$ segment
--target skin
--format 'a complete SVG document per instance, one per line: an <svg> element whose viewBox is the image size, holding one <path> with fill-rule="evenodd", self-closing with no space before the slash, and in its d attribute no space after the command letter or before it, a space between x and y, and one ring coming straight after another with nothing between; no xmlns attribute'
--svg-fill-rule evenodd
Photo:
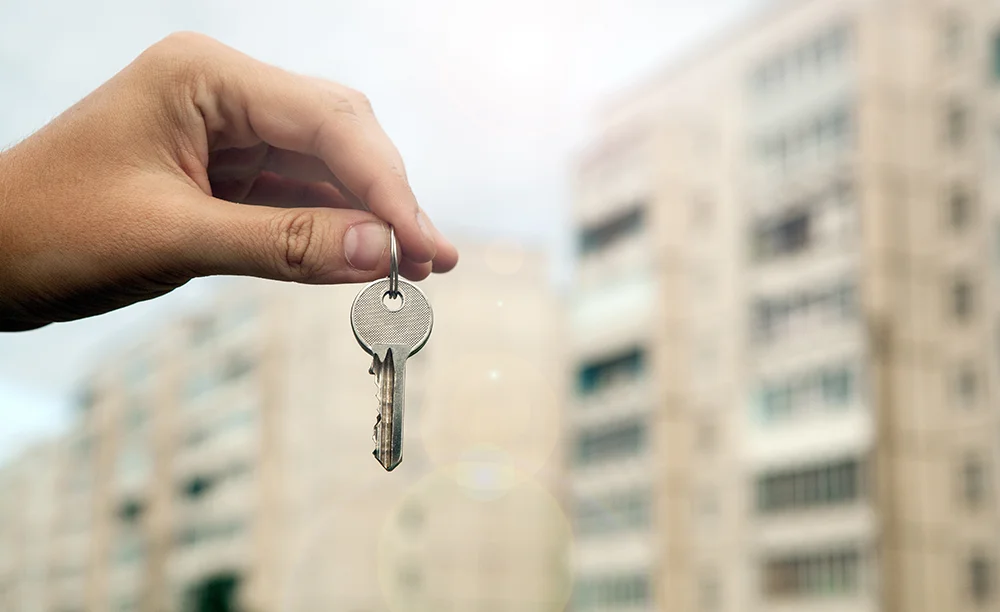
<svg viewBox="0 0 1000 612"><path fill-rule="evenodd" d="M228 274L316 284L357 283L387 276L389 267L388 224L393 225L402 255L400 273L414 281L456 266L458 251L437 231L417 204L398 151L376 121L371 105L362 94L336 83L294 74L260 62L201 35L180 32L154 45L109 81L26 140L0 155L0 331L18 331L95 315L165 294L195 277Z"/></svg>

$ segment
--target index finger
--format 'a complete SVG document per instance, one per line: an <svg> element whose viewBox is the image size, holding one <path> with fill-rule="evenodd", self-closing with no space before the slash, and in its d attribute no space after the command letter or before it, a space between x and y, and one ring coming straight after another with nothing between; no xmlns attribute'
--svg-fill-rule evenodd
<svg viewBox="0 0 1000 612"><path fill-rule="evenodd" d="M437 252L434 230L419 206L404 173L398 152L376 119L368 101L362 94L336 84L294 74L260 62L224 46L223 57L215 69L211 69L195 96L195 103L205 119L210 141L219 139L232 143L248 143L258 138L273 146L315 156L323 161L341 184L379 217L395 227L401 248L406 257L420 264L433 260Z"/></svg>

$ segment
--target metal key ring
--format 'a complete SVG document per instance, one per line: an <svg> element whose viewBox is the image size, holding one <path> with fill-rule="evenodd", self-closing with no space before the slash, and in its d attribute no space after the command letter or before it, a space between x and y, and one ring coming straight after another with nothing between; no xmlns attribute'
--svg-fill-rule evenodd
<svg viewBox="0 0 1000 612"><path fill-rule="evenodd" d="M397 247L396 243L394 227L390 224L390 262L389 285L389 293L390 297L395 298L399 295L398 264Z"/></svg>

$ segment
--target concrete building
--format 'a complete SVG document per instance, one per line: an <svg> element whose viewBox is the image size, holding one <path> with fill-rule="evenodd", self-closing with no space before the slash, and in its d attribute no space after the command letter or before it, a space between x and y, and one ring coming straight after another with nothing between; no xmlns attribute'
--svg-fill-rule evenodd
<svg viewBox="0 0 1000 612"><path fill-rule="evenodd" d="M996 575L1000 536L996 499L998 447L997 248L1000 226L995 168L1000 154L1000 7L973 1L891 0L802 0L776 2L601 110L599 136L579 162L576 203L579 253L570 335L577 386L566 424L572 460L569 479L576 537L574 610L879 610L890 612L993 610L1000 606Z"/></svg>
<svg viewBox="0 0 1000 612"><path fill-rule="evenodd" d="M251 280L230 280L212 305L170 321L96 364L81 409L85 418L64 451L70 457L65 492L88 491L90 503L73 502L93 512L75 516L78 539L68 524L59 531L67 549L84 549L87 562L62 571L56 594L66 603L74 592L87 596L55 610L148 611L222 609L258 611L553 610L569 598L568 520L561 508L559 422L563 391L557 308L543 256L513 245L487 241L464 245L462 264L454 273L420 283L435 310L435 328L427 347L408 362L405 448L402 466L387 474L372 456L372 432L377 409L370 357L356 344L348 312L359 287L294 286Z"/></svg>
<svg viewBox="0 0 1000 612"><path fill-rule="evenodd" d="M60 457L58 445L40 442L0 469L0 584L0 609L28 612L40 612L49 609L49 560L55 544L52 527L57 509L57 485Z"/></svg>

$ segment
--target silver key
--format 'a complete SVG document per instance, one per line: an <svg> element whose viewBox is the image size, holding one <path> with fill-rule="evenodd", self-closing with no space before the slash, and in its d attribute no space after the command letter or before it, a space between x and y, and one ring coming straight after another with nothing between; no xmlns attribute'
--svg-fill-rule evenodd
<svg viewBox="0 0 1000 612"><path fill-rule="evenodd" d="M397 266L393 265L389 277L371 283L364 287L355 299L351 311L352 328L360 346L374 358L369 373L374 375L377 388L378 412L374 429L374 456L387 471L393 470L401 462L403 421L405 394L405 368L407 359L419 351L427 343L433 324L433 314L429 302L419 288L398 278ZM396 264L395 233L391 232L391 260Z"/></svg>

